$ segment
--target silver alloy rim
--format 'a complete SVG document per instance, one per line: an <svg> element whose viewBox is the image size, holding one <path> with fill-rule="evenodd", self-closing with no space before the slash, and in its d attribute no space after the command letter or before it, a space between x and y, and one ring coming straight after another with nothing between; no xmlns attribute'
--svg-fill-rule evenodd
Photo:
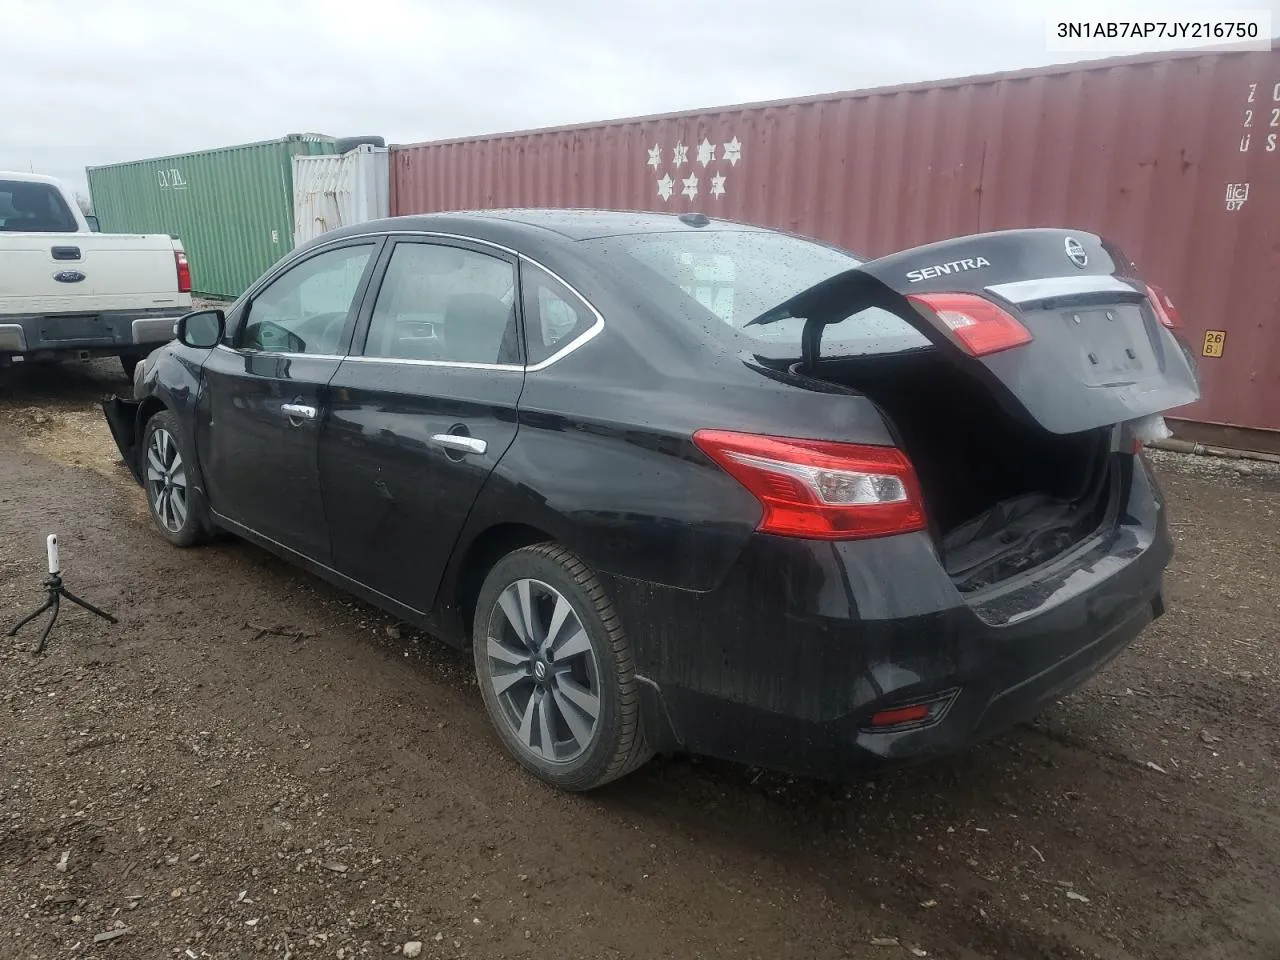
<svg viewBox="0 0 1280 960"><path fill-rule="evenodd" d="M595 650L572 604L556 588L535 579L520 579L504 588L490 614L487 647L490 681L503 720L524 750L541 760L564 764L580 756L593 742L600 715L600 672Z"/></svg>
<svg viewBox="0 0 1280 960"><path fill-rule="evenodd" d="M153 511L156 517L167 530L174 533L180 532L185 523L188 512L188 492L185 466L173 437L166 429L158 428L151 435L146 454L146 470L147 486Z"/></svg>

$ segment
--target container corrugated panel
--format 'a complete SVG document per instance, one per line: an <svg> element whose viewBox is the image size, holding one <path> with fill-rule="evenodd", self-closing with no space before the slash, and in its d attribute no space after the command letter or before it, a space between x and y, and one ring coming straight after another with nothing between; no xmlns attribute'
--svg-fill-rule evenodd
<svg viewBox="0 0 1280 960"><path fill-rule="evenodd" d="M293 243L298 246L334 228L387 217L389 212L388 148L362 145L341 155L323 156L294 156L293 161L294 209Z"/></svg>
<svg viewBox="0 0 1280 960"><path fill-rule="evenodd" d="M573 206L701 212L805 233L874 256L947 237L1004 228L1054 225L1100 233L1119 243L1147 276L1169 292L1187 324L1186 337L1199 354L1206 331L1226 331L1223 356L1202 358L1205 398L1177 415L1206 422L1280 430L1280 54L1273 52L1184 53L1105 61L951 81L440 143L392 148L392 209L395 214L515 206Z"/></svg>
<svg viewBox="0 0 1280 960"><path fill-rule="evenodd" d="M92 201L103 231L119 233L168 233L180 237L190 259L194 291L205 295L234 298L293 247L293 156L334 153L334 139L315 135L292 135L282 139L87 169Z"/></svg>

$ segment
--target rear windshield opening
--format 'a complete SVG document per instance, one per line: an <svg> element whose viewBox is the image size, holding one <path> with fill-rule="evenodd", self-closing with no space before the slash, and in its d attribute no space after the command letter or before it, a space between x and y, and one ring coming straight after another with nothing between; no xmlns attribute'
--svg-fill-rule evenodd
<svg viewBox="0 0 1280 960"><path fill-rule="evenodd" d="M803 318L790 318L763 325L747 326L748 322L819 282L859 266L863 261L844 251L790 235L761 231L706 230L639 234L589 241L607 254L623 253L730 327L755 340L772 356L799 356ZM875 307L858 311L839 323L826 326L823 336L823 357L912 350L931 346L927 339L902 319L885 310Z"/></svg>
<svg viewBox="0 0 1280 960"><path fill-rule="evenodd" d="M0 232L77 233L78 227L75 218L58 189L51 184L43 183L0 179Z"/></svg>

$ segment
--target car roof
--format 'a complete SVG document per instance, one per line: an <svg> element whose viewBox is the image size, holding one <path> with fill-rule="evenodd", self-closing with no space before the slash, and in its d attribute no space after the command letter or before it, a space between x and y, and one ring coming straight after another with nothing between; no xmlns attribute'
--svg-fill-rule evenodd
<svg viewBox="0 0 1280 960"><path fill-rule="evenodd" d="M498 242L516 243L521 239L546 243L555 235L564 240L577 241L611 236L666 232L722 230L764 232L764 228L692 213L679 215L637 211L556 208L514 209L462 211L396 217L355 225L323 234L330 241L346 234L399 231L453 232Z"/></svg>
<svg viewBox="0 0 1280 960"><path fill-rule="evenodd" d="M759 231L764 229L728 220L712 219L704 214L693 212L678 215L643 211L621 211L592 209L552 208L527 209L513 208L470 212L465 212L466 216L482 219L495 219L537 227L559 233L574 240L643 233L691 230L744 230Z"/></svg>

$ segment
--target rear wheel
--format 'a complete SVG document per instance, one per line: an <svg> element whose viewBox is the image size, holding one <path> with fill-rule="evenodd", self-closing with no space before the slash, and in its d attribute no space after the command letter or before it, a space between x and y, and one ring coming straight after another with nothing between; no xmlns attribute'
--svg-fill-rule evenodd
<svg viewBox="0 0 1280 960"><path fill-rule="evenodd" d="M477 678L490 718L505 746L521 764L549 783L563 789L581 791L601 786L641 766L652 754L644 737L631 645L601 584L581 560L564 548L549 542L515 551L497 563L486 579L478 598L473 631L473 649Z"/></svg>
<svg viewBox="0 0 1280 960"><path fill-rule="evenodd" d="M189 547L207 539L203 523L204 507L202 496L193 483L192 462L181 436L176 416L166 409L148 420L144 431L142 475L152 519L159 533L176 546Z"/></svg>

